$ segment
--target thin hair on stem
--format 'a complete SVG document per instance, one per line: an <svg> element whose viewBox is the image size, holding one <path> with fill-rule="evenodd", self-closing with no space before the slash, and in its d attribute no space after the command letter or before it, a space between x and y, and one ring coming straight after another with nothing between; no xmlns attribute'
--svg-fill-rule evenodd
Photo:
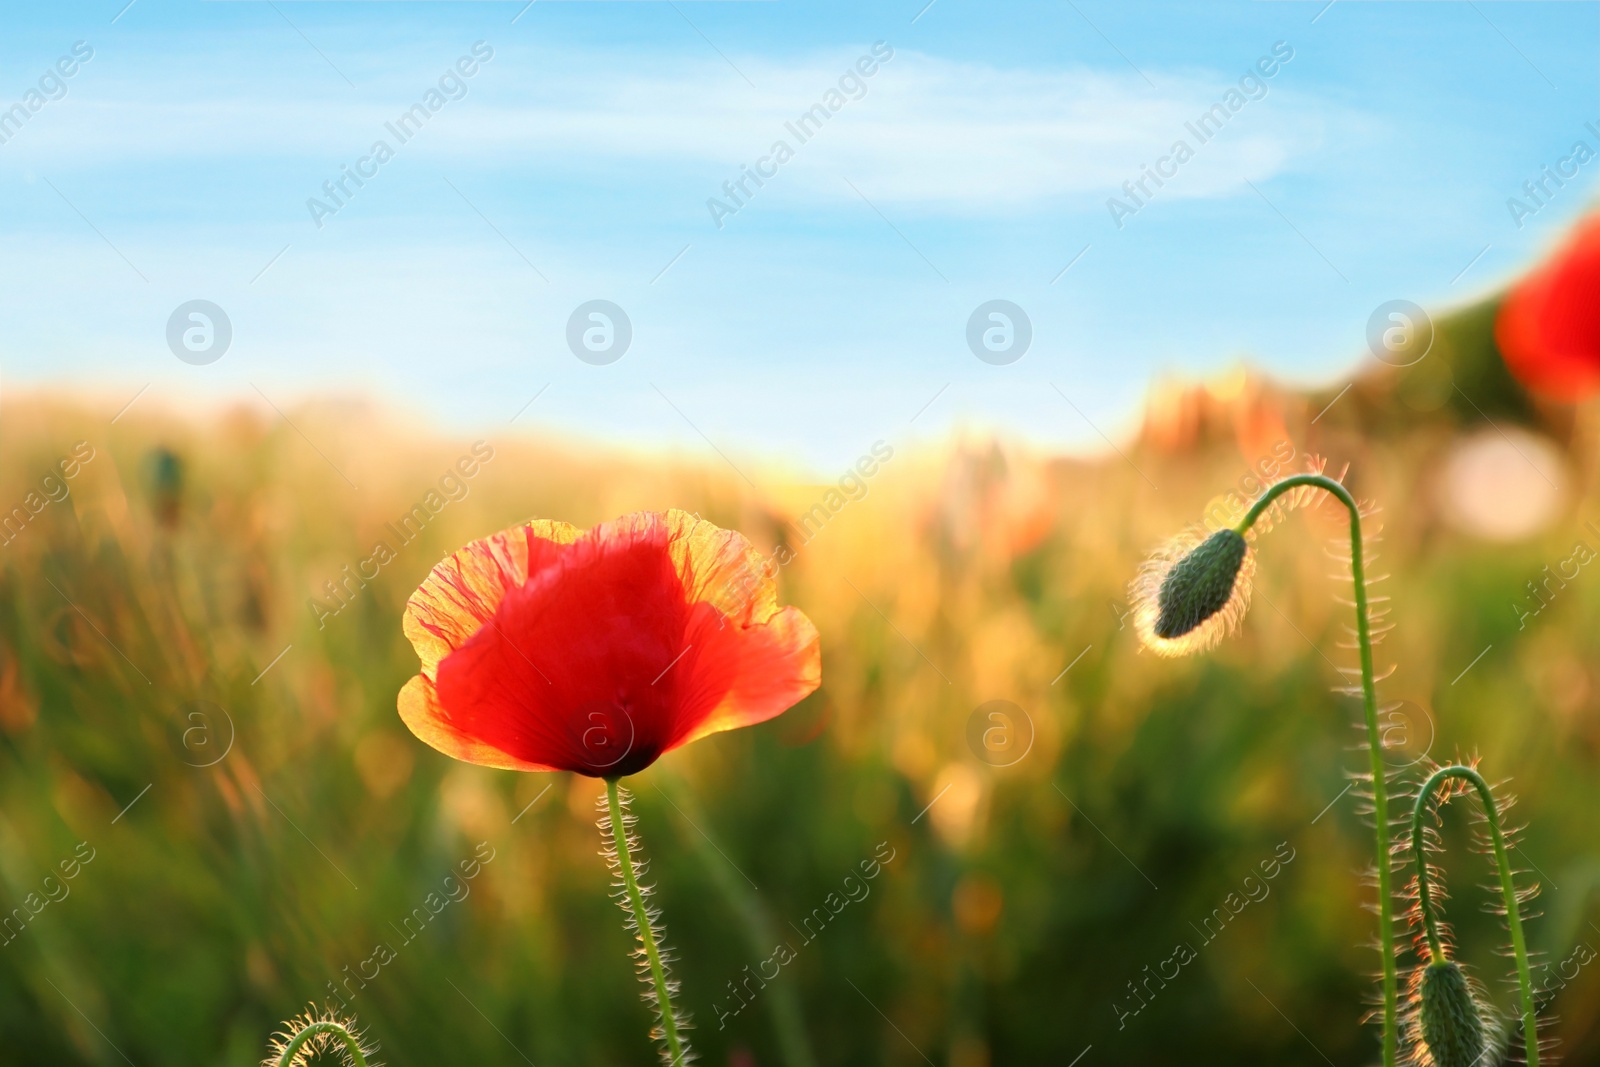
<svg viewBox="0 0 1600 1067"><path fill-rule="evenodd" d="M1524 1061L1529 1067L1539 1067L1542 1048L1538 1007L1533 994L1531 972L1524 930L1524 906L1538 894L1538 884L1517 885L1518 871L1512 868L1508 851L1515 846L1516 829L1506 825L1506 815L1513 801L1503 790L1499 794L1480 774L1474 762L1435 767L1417 790L1410 823L1409 854L1416 867L1409 890L1412 901L1411 917L1418 956L1426 961L1413 974L1412 988L1415 993L1428 973L1454 964L1451 930L1438 914L1444 899L1442 870L1427 857L1442 850L1440 807L1455 797L1476 794L1481 804L1475 812L1475 848L1490 856L1498 880L1486 888L1500 898L1492 910L1505 921L1514 972L1511 979L1518 993ZM1414 1038L1421 1036L1429 1005L1424 997L1408 998L1408 1028ZM1435 1062L1425 1041L1416 1041L1420 1063Z"/></svg>
<svg viewBox="0 0 1600 1067"><path fill-rule="evenodd" d="M307 1067L320 1053L332 1053L347 1067L382 1067L373 1057L379 1049L356 1025L353 1018L336 1013L329 1007L319 1011L313 1003L302 1013L286 1021L280 1031L274 1035L262 1067Z"/></svg>
<svg viewBox="0 0 1600 1067"><path fill-rule="evenodd" d="M630 810L631 794L614 779L606 779L606 793L596 801L602 816L596 821L602 835L602 852L615 877L610 894L626 915L625 926L638 942L633 952L638 977L643 985L641 997L654 1016L651 1037L657 1044L665 1067L683 1067L695 1058L683 1034L691 1025L687 1014L674 1007L672 998L679 988L669 973L673 955L665 944L659 909L648 904L654 888L641 882L649 867L641 855L640 841L634 829L637 820Z"/></svg>

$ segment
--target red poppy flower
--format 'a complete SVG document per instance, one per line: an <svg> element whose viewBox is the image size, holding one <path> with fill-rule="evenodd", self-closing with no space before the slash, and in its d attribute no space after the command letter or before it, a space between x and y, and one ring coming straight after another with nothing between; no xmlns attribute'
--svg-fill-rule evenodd
<svg viewBox="0 0 1600 1067"><path fill-rule="evenodd" d="M471 543L437 565L408 602L403 629L419 655L422 670L399 693L399 713L413 733L439 751L467 762L518 770L561 770L607 778L637 773L667 751L712 733L757 723L776 716L816 689L820 680L820 644L814 625L795 607L778 608L770 567L744 536L675 510L623 516L584 533L565 523L537 520Z"/></svg>
<svg viewBox="0 0 1600 1067"><path fill-rule="evenodd" d="M1508 367L1525 387L1558 400L1578 401L1600 389L1600 215L1584 221L1558 253L1522 280L1507 297L1499 313L1494 333Z"/></svg>

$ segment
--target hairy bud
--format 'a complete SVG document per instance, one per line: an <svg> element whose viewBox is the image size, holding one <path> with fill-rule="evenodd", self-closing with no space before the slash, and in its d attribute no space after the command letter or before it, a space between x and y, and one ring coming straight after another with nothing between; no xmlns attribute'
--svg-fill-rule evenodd
<svg viewBox="0 0 1600 1067"><path fill-rule="evenodd" d="M1244 538L1234 529L1223 529L1209 536L1175 564L1162 582L1158 594L1159 614L1153 627L1160 638L1174 639L1189 633L1224 609L1229 603L1247 548Z"/></svg>
<svg viewBox="0 0 1600 1067"><path fill-rule="evenodd" d="M1144 564L1130 588L1135 627L1144 645L1163 656L1178 656L1210 648L1235 627L1248 607L1255 558L1243 536L1234 529L1224 529L1203 537L1197 532L1185 532L1166 543Z"/></svg>
<svg viewBox="0 0 1600 1067"><path fill-rule="evenodd" d="M1420 1021L1423 1038L1437 1067L1480 1067L1490 1043L1490 1032L1485 1023L1483 1010L1465 973L1455 961L1429 964L1422 976L1420 994Z"/></svg>

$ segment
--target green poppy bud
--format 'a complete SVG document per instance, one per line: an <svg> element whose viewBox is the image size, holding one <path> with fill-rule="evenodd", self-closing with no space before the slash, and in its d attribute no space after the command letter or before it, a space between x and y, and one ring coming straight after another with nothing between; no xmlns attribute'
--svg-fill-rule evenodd
<svg viewBox="0 0 1600 1067"><path fill-rule="evenodd" d="M1188 634L1220 612L1229 604L1247 549L1245 538L1234 529L1223 529L1209 536L1175 564L1160 585L1158 596L1159 613L1154 626L1155 635L1170 640Z"/></svg>
<svg viewBox="0 0 1600 1067"><path fill-rule="evenodd" d="M1420 1019L1422 1035L1434 1062L1440 1067L1484 1067L1483 1059L1491 1041L1482 1010L1467 976L1455 961L1429 964L1422 977L1420 995Z"/></svg>

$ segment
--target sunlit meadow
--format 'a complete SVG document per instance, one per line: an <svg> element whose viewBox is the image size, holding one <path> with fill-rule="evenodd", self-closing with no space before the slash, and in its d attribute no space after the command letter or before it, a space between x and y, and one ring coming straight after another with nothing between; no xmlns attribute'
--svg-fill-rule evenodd
<svg viewBox="0 0 1600 1067"><path fill-rule="evenodd" d="M629 782L701 1062L732 1065L1069 1063L1091 1046L1097 1062L1223 1064L1374 1061L1377 954L1367 885L1373 838L1354 779L1365 767L1360 700L1342 694L1349 579L1327 552L1349 521L1333 503L1299 508L1266 537L1239 632L1205 654L1170 661L1140 650L1127 585L1152 547L1205 516L1228 514L1317 455L1380 515L1370 562L1394 627L1376 648L1386 764L1413 795L1428 765L1472 758L1516 801L1514 866L1541 889L1526 925L1541 1019L1568 1063L1600 1059L1595 793L1600 752L1600 581L1594 574L1596 410L1535 403L1505 376L1481 306L1451 316L1421 363L1365 371L1348 393L1296 394L1244 369L1207 383L1157 385L1138 438L1100 456L1064 458L972 432L947 441L884 440L871 476L814 484L741 457L753 486L717 458L647 456L514 431L455 440L358 404L181 413L147 401L126 413L61 394L8 394L0 411L0 505L51 497L0 549L0 892L15 916L0 945L0 1064L256 1064L284 1021L310 1005L356 1018L383 1063L645 1064L654 1055L593 823L601 779L492 770L456 762L417 742L396 716L396 694L418 666L399 622L407 599L437 561L469 541L535 516L589 526L632 510L685 508L779 556L779 600L805 611L822 635L823 688L777 719L673 751ZM1437 852L1455 950L1514 1035L1516 1001L1486 860L1468 847L1470 798L1447 805ZM1396 922L1403 967L1415 968L1421 928Z"/></svg>

